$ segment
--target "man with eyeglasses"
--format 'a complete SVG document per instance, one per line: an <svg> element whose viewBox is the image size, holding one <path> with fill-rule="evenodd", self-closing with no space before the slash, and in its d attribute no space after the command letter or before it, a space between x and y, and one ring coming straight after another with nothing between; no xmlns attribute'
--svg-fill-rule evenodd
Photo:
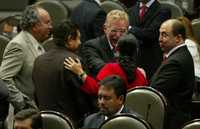
<svg viewBox="0 0 200 129"><path fill-rule="evenodd" d="M90 74L94 77L96 76L99 71L105 64L105 63L114 62L115 62L115 59L118 54L117 53L116 46L118 41L121 36L127 32L129 24L128 16L126 12L118 10L111 10L107 15L106 20L104 24L104 35L88 41L83 44L80 50L80 55L83 59L85 66L89 73Z"/></svg>

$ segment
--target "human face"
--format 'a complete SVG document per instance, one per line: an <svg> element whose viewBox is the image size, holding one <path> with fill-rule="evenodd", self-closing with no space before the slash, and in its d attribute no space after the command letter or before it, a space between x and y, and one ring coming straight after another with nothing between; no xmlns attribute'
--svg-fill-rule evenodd
<svg viewBox="0 0 200 129"><path fill-rule="evenodd" d="M108 39L113 46L116 47L118 41L120 37L126 33L128 29L128 21L120 19L121 20L116 20L112 21L109 23L105 25L104 26L104 31Z"/></svg>
<svg viewBox="0 0 200 129"><path fill-rule="evenodd" d="M76 51L79 47L81 42L80 41L80 31L77 31L77 37L75 39L71 37L69 37L67 44L69 45L67 45L69 50L74 51Z"/></svg>
<svg viewBox="0 0 200 129"><path fill-rule="evenodd" d="M43 9L38 9L38 12L40 16L40 22L35 25L35 32L37 36L36 37L39 42L42 42L49 38L50 34L52 28L51 21L50 17L47 11Z"/></svg>
<svg viewBox="0 0 200 129"><path fill-rule="evenodd" d="M14 129L32 129L31 124L32 124L32 120L30 119L26 119L24 120L15 120L14 123Z"/></svg>
<svg viewBox="0 0 200 129"><path fill-rule="evenodd" d="M169 21L165 22L161 25L159 32L160 30L159 40L160 46L164 53L168 53L171 49L175 47L177 45L176 41L177 43L177 36L174 36L172 32L172 23Z"/></svg>
<svg viewBox="0 0 200 129"><path fill-rule="evenodd" d="M98 105L100 110L103 114L107 116L111 116L113 115L122 107L123 103L123 98L124 98L123 96L119 96L117 97L114 91L114 89L107 87L106 87L102 85L103 86L100 86L98 93Z"/></svg>

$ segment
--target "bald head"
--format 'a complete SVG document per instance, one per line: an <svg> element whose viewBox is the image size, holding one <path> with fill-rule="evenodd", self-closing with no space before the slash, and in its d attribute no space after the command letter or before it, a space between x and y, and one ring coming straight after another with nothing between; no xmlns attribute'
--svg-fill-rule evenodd
<svg viewBox="0 0 200 129"><path fill-rule="evenodd" d="M184 26L181 22L176 19L171 19L169 20L168 20L162 23L162 24L159 31L160 31L159 41L161 49L165 52L163 53L168 53L171 49L183 43L184 43L185 37L185 30Z"/></svg>

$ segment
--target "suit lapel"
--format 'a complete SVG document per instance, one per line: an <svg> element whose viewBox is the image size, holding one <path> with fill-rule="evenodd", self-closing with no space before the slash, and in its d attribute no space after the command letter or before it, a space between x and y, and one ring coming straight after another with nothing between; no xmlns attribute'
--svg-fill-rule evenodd
<svg viewBox="0 0 200 129"><path fill-rule="evenodd" d="M37 51L34 45L34 44L38 43L35 39L35 42L32 36L30 39L30 34L29 36L28 32L24 32L23 35L24 40L25 38L25 44L26 42L27 46L31 52L34 57L37 57L39 55L38 50Z"/></svg>

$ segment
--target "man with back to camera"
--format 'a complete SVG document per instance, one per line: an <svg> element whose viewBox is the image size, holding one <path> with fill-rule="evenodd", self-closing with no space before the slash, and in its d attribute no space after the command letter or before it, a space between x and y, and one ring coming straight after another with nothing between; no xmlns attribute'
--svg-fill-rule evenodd
<svg viewBox="0 0 200 129"><path fill-rule="evenodd" d="M162 93L166 98L168 101L167 113L165 114L167 115L164 127L166 129L176 129L181 128L182 125L186 122L190 120L191 120L190 108L192 97L195 77L194 74L194 69L193 60L191 55L184 42L186 37L185 33L185 29L182 23L176 19L171 19L166 21L161 25L160 30L160 34L159 38L160 46L163 51L166 58L158 69L152 78L150 86L156 89Z"/></svg>
<svg viewBox="0 0 200 129"><path fill-rule="evenodd" d="M9 99L12 104L14 107L15 112L17 112L25 108L37 108L37 107L34 101L34 86L32 80L32 69L35 58L40 55L44 53L44 49L40 43L41 43L48 38L52 27L51 24L51 20L49 15L47 11L40 7L36 5L29 5L24 11L22 15L22 17L20 21L20 25L22 30L14 39L9 42L5 49L2 62L0 69L0 78L7 84L9 91Z"/></svg>
<svg viewBox="0 0 200 129"><path fill-rule="evenodd" d="M125 83L119 76L115 75L112 75L108 76L101 81L100 81L99 85L98 96L98 100L99 112L92 114L85 119L83 129L86 128L99 128L102 123L110 117L111 117L114 115L116 115L122 113L128 113L135 114L139 116L138 114L130 110L124 106L125 101L127 92Z"/></svg>
<svg viewBox="0 0 200 129"><path fill-rule="evenodd" d="M53 34L53 42L56 46L42 55L35 59L33 70L33 81L35 85L36 97L38 101L40 111L41 110L54 110L62 113L68 116L73 122L75 127L82 126L82 121L85 115L93 111L93 103L89 100L92 98L79 89L83 82L75 75L68 70L65 69L63 63L65 58L70 57L75 58L73 59L80 58L75 54L80 45L80 32L78 26L74 24L68 20L64 20L59 23L54 27L52 32Z"/></svg>

